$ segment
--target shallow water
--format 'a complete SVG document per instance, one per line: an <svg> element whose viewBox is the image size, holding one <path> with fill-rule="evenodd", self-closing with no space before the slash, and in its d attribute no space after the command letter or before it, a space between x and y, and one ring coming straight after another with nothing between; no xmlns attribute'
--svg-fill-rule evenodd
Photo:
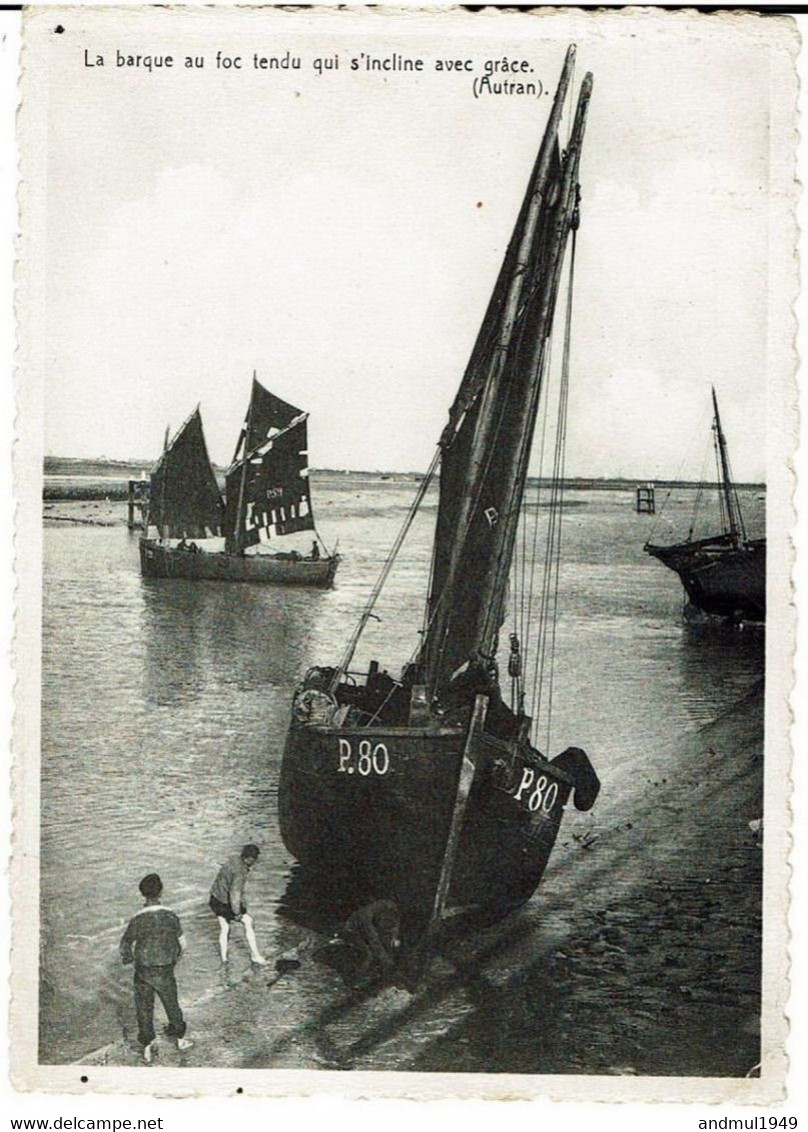
<svg viewBox="0 0 808 1132"><path fill-rule="evenodd" d="M275 915L293 864L279 840L276 816L277 777L293 688L309 664L337 662L415 491L411 483L318 484L316 504L321 532L343 555L334 590L323 592L254 586L143 580L138 573L137 539L123 527L48 526L45 535L42 722L42 977L40 1040L43 1061L70 1061L116 1038L131 1018L129 978L118 962L117 943L126 920L139 905L137 882L145 872L158 871L166 882L165 900L179 912L195 953L182 973L182 1000L192 1004L206 996L217 966L215 923L205 904L218 863L247 840L262 844L262 856L249 884L261 942L267 951L289 944L289 927ZM635 513L633 492L572 492L565 522L549 745L544 726L538 742L551 756L571 743L586 748L604 782L595 820L605 824L625 813L661 771L653 754L677 735L709 720L734 703L763 673L763 633L759 630L686 628L681 620L682 598L678 579L641 550L653 527L655 541L673 541L687 531L693 498L687 490L672 494L663 522ZM430 500L417 521L356 657L358 668L372 656L395 673L417 648L435 510ZM742 499L751 534L762 534L764 502L752 491Z"/></svg>

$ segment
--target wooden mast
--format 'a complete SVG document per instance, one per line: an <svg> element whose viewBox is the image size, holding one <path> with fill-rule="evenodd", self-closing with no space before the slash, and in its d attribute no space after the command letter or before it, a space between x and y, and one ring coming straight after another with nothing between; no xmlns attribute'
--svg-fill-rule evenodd
<svg viewBox="0 0 808 1132"><path fill-rule="evenodd" d="M729 528L729 533L734 547L738 547L745 538L745 533L739 504L732 479L729 463L726 441L721 424L716 393L713 386L712 391L712 399L714 411L714 427L719 454L721 469L722 483L721 487L723 494Z"/></svg>
<svg viewBox="0 0 808 1132"><path fill-rule="evenodd" d="M485 578L478 608L482 616L479 649L485 656L494 654L499 633L530 454L541 389L541 376L546 348L552 324L568 238L577 212L579 190L578 179L581 147L592 89L592 76L588 72L582 83L562 181L560 203L554 223L548 257L550 265L547 282L533 316L526 321L525 336L533 344L527 369L535 375L529 398L523 404L518 426L521 443L511 449L508 469L506 497L510 503L502 523L503 530L499 555Z"/></svg>
<svg viewBox="0 0 808 1132"><path fill-rule="evenodd" d="M226 546L226 550L230 553L240 553L242 549L240 545L240 530L241 526L248 459L248 446L253 409L257 373L254 369L253 376L253 384L243 436L242 466L237 507L231 539L232 543L230 547Z"/></svg>
<svg viewBox="0 0 808 1132"><path fill-rule="evenodd" d="M444 584L437 598L441 606L431 631L427 635L424 652L426 683L435 691L443 647L451 616L452 592L458 575L464 546L464 535L478 500L480 484L487 467L487 459L497 422L494 406L507 359L515 321L522 304L525 284L529 277L528 268L533 254L549 176L550 166L576 53L575 45L568 48L551 111L542 139L528 191L529 204L518 247L515 265L508 282L495 344L488 362L488 371L482 391L480 409L469 458L468 473L455 526L455 537ZM442 437L442 445L451 444L451 433L446 441Z"/></svg>
<svg viewBox="0 0 808 1132"><path fill-rule="evenodd" d="M161 524L159 531L161 541L166 539L165 528L165 482L166 480L165 469L163 469L163 475L161 485L161 506L160 510ZM164 437L164 444L162 458L164 460L169 447L170 425L167 425Z"/></svg>

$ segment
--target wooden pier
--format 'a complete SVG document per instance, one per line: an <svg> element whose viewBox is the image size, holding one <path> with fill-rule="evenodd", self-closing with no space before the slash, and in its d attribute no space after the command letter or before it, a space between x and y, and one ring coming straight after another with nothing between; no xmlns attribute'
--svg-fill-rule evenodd
<svg viewBox="0 0 808 1132"><path fill-rule="evenodd" d="M645 485L637 486L636 491L636 510L638 514L655 514L655 492L654 485L649 483Z"/></svg>
<svg viewBox="0 0 808 1132"><path fill-rule="evenodd" d="M127 505L128 505L127 525L130 530L139 529L146 530L149 505L149 495L150 481L146 479L140 479L136 480L130 479L128 483ZM139 517L135 518L136 508L139 513Z"/></svg>

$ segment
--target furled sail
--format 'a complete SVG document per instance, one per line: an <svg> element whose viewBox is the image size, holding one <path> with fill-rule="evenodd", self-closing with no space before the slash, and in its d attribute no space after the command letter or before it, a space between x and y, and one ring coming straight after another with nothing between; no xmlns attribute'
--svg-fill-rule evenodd
<svg viewBox="0 0 808 1132"><path fill-rule="evenodd" d="M567 239L577 219L579 154L592 80L584 79L569 146L562 156L558 142L558 126L572 67L572 52L567 59L530 183L472 356L441 441L440 496L426 630L421 655L422 679L437 693L468 660L494 657L504 610L511 559L537 413L543 371Z"/></svg>
<svg viewBox="0 0 808 1132"><path fill-rule="evenodd" d="M224 516L222 499L207 451L199 408L197 407L165 450L151 474L150 483L149 525L156 526L162 538L202 538L221 534Z"/></svg>
<svg viewBox="0 0 808 1132"><path fill-rule="evenodd" d="M237 458L226 475L226 512L225 525L228 551L237 552L275 537L314 528L308 476L307 415L270 393L254 380L250 408L237 451Z"/></svg>
<svg viewBox="0 0 808 1132"><path fill-rule="evenodd" d="M473 496L475 474L481 476L485 469L471 461L475 438L479 435L482 395L494 364L506 361L504 354L497 358L497 349L505 350L502 340L514 329L502 323L507 320L506 304L516 281L520 292L511 301L516 309L521 296L530 293L535 283L531 271L536 266L523 251L520 263L520 252L529 218L531 198L537 192L532 182L522 206L490 301L460 388L450 411L449 422L443 436L440 470L440 496L434 549L430 609L430 615L438 615L453 556L464 525L469 519L467 512ZM552 147L548 184L557 187L560 177L560 159L557 142ZM524 315L524 309L517 309L515 319Z"/></svg>

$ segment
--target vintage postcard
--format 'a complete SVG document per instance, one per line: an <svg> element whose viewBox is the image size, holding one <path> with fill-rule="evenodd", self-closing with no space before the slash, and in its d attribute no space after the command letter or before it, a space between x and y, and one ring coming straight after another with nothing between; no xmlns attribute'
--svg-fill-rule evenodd
<svg viewBox="0 0 808 1132"><path fill-rule="evenodd" d="M796 355L796 24L787 16L653 11L50 7L24 12L19 126L21 239L18 266L17 589L12 1068L18 1090L171 1095L278 1094L777 1102L787 1086L789 738L794 618L790 586Z"/></svg>

